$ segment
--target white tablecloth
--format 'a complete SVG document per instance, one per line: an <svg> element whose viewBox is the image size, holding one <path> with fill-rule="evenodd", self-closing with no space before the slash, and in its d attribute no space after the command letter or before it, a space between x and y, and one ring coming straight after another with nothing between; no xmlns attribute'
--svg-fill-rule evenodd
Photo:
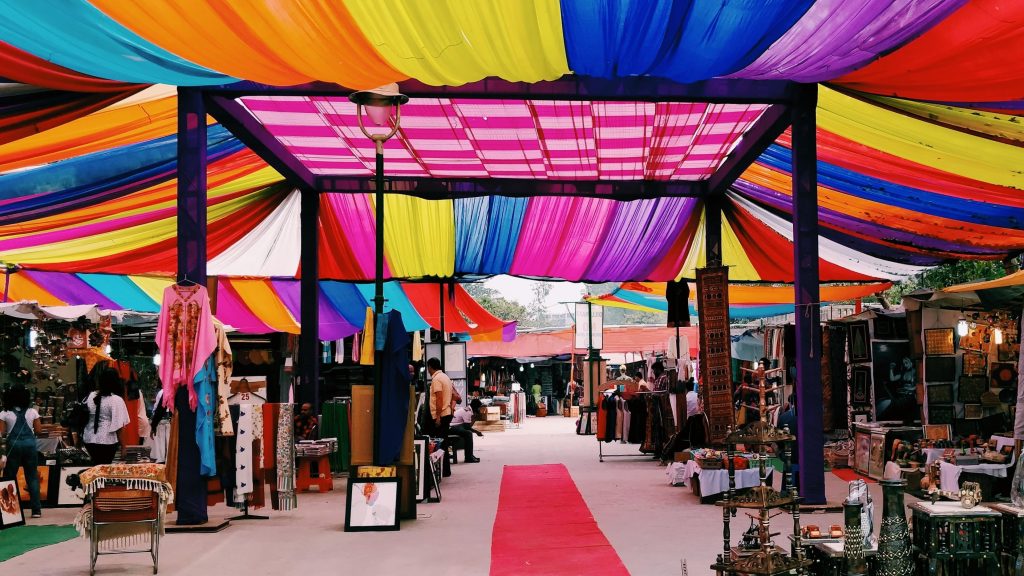
<svg viewBox="0 0 1024 576"><path fill-rule="evenodd" d="M699 479L701 498L728 491L729 486L728 469L710 470L703 470L694 459L684 463L673 463L669 468L668 474L671 482L675 479L682 477L683 485L688 485L691 478L696 475ZM760 471L756 468L735 471L735 489L748 488L760 485ZM768 473L770 474L773 469L769 466ZM680 474L679 467L683 467Z"/></svg>
<svg viewBox="0 0 1024 576"><path fill-rule="evenodd" d="M1008 464L984 464L961 466L942 461L940 464L940 485L942 490L949 491L959 491L959 477L962 472L977 473L984 474L999 478L1007 478L1007 474Z"/></svg>

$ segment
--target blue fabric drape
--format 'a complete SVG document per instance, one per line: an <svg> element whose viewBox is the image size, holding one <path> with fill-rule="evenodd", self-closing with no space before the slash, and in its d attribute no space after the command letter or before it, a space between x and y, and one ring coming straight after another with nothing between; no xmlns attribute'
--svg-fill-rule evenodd
<svg viewBox="0 0 1024 576"><path fill-rule="evenodd" d="M460 198L455 199L453 204L455 227L455 254L456 270L479 270L487 238L488 216L490 197Z"/></svg>
<svg viewBox="0 0 1024 576"><path fill-rule="evenodd" d="M77 157L31 170L16 172L0 176L0 199L19 198L14 202L0 206L0 223L13 223L46 216L52 213L62 212L123 196L135 191L164 182L176 176L177 164L176 135ZM208 128L208 161L215 161L244 149L244 145L220 125Z"/></svg>
<svg viewBox="0 0 1024 576"><path fill-rule="evenodd" d="M1024 208L1020 208L987 202L964 199L904 186L865 174L849 170L818 160L818 184L868 200L905 209L944 218L1011 229L1024 229ZM792 170L791 149L773 143L759 158L758 162L780 171L788 173Z"/></svg>
<svg viewBox="0 0 1024 576"><path fill-rule="evenodd" d="M143 312L156 313L160 311L160 303L156 302L143 291L134 283L125 276L121 275L81 273L76 276L97 291L115 302L122 309Z"/></svg>
<svg viewBox="0 0 1024 576"><path fill-rule="evenodd" d="M456 270L463 273L496 274L506 274L511 268L529 199L495 196L490 199L487 214L486 239L480 259L478 269L460 267L460 261L457 260ZM460 225L458 213L456 219L456 226Z"/></svg>
<svg viewBox="0 0 1024 576"><path fill-rule="evenodd" d="M641 75L659 76L686 83L699 81L732 73L750 64L798 21L812 4L812 0L562 0L561 8L564 38L569 65L575 74L608 78Z"/></svg>
<svg viewBox="0 0 1024 576"><path fill-rule="evenodd" d="M389 281L384 284L385 312L393 310L401 312L406 328L410 331L424 330L430 327L409 300L399 283ZM364 301L369 303L373 301L374 289L374 284L356 284L357 289L362 295ZM365 307L362 311L365 315Z"/></svg>
<svg viewBox="0 0 1024 576"><path fill-rule="evenodd" d="M364 327L366 312L368 302L357 288L355 284L335 281L320 281L321 295L329 301L332 307L336 309L346 320L360 330Z"/></svg>
<svg viewBox="0 0 1024 576"><path fill-rule="evenodd" d="M0 11L5 15L0 21L0 36L4 41L41 58L82 73L102 78L139 83L160 83L185 86L232 83L235 79L192 63L169 52L150 42L113 20L84 0L52 0L46 1L0 0Z"/></svg>
<svg viewBox="0 0 1024 576"><path fill-rule="evenodd" d="M408 367L410 360L410 337L400 312L393 310L386 314L385 326L385 343L383 353L383 377L380 388L381 416L378 433L379 443L376 465L383 466L392 465L399 459L409 417L410 392Z"/></svg>

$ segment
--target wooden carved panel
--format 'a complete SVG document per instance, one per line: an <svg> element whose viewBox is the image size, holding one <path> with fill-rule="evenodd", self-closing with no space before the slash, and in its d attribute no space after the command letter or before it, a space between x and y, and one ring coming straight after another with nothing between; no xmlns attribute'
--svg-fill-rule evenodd
<svg viewBox="0 0 1024 576"><path fill-rule="evenodd" d="M734 416L731 370L731 347L728 293L728 267L710 267L696 270L700 345L700 361L703 383L701 390L705 412L709 421L710 439L714 444L723 441L729 427L734 425Z"/></svg>

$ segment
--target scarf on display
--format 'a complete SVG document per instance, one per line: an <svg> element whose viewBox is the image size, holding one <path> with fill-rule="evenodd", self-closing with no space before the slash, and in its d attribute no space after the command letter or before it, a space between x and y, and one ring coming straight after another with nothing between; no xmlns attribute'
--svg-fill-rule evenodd
<svg viewBox="0 0 1024 576"><path fill-rule="evenodd" d="M221 323L215 320L215 330L217 342L217 350L215 359L217 376L217 411L215 417L215 428L217 436L230 436L234 434L231 416L226 399L230 396L230 382L233 369L233 355L227 335Z"/></svg>
<svg viewBox="0 0 1024 576"><path fill-rule="evenodd" d="M182 385L187 386L190 406L195 411L198 401L193 382L203 365L216 349L217 340L206 287L200 285L186 286L172 285L165 288L156 334L156 341L163 360L159 368L159 374L164 392L164 404L169 407L173 406L175 391Z"/></svg>
<svg viewBox="0 0 1024 576"><path fill-rule="evenodd" d="M235 484L233 501L242 502L246 494L253 493L253 470L254 462L252 450L253 430L254 423L253 414L260 407L249 404L241 404L239 408L238 424L236 438L235 463Z"/></svg>
<svg viewBox="0 0 1024 576"><path fill-rule="evenodd" d="M360 348L360 356L359 363L362 365L374 365L375 337L375 330L373 310L367 307L362 340Z"/></svg>
<svg viewBox="0 0 1024 576"><path fill-rule="evenodd" d="M297 507L297 500L295 486L294 423L294 404L282 404L278 418L278 428L276 462L280 510L291 510Z"/></svg>

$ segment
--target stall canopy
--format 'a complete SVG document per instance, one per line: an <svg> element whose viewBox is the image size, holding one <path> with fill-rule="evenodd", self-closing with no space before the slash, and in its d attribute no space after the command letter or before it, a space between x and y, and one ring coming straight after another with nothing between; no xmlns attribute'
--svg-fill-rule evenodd
<svg viewBox="0 0 1024 576"><path fill-rule="evenodd" d="M467 346L467 354L472 357L530 358L547 358L572 354L586 354L588 350L574 348L574 330L570 328L520 333L514 342L507 343L470 341ZM674 342L677 329L657 326L605 326L604 331L604 346L600 351L605 354L650 353L665 352L668 348L670 341ZM696 327L679 328L680 337L689 341L689 353L691 357L697 357L698 335Z"/></svg>
<svg viewBox="0 0 1024 576"><path fill-rule="evenodd" d="M794 292L792 286L774 286L731 284L729 288L730 319L760 318L793 313ZM585 297L593 304L652 312L667 312L666 283L640 282L627 282L619 285L608 294ZM848 301L876 294L891 287L890 282L839 286L826 284L820 287L821 304ZM696 286L690 283L690 314L696 316Z"/></svg>
<svg viewBox="0 0 1024 576"><path fill-rule="evenodd" d="M112 323L129 326L155 326L157 321L157 314L143 313L127 310L116 310L104 309L96 305L56 305L46 306L34 301L23 300L15 302L0 302L0 316L5 316L22 320L51 320L72 321L83 318L93 323L98 323L105 317L110 317Z"/></svg>
<svg viewBox="0 0 1024 576"><path fill-rule="evenodd" d="M34 270L21 270L8 276L5 301L34 301L45 306L126 310L152 314L158 312L164 288L172 283L172 277L70 273ZM474 340L510 341L515 338L516 323L498 319L484 309L460 286L455 285L453 297L441 293L438 285L390 282L385 285L386 308L400 311L408 330L440 329L440 303L444 299L446 331L468 335ZM212 293L218 319L242 333L300 332L300 285L296 279L234 278L220 277ZM361 330L373 295L373 285L320 281L319 339L334 340L349 336Z"/></svg>
<svg viewBox="0 0 1024 576"><path fill-rule="evenodd" d="M148 2L145 12L119 0L71 0L55 11L43 3L1 0L0 55L8 82L0 89L0 205L0 261L40 270L163 276L175 272L176 96L159 85L266 87L264 95L220 93L221 104L247 120L325 189L320 208L320 276L327 280L362 282L372 277L374 218L367 177L372 173L372 150L354 127L353 109L343 94L274 94L274 87L331 81L355 90L403 80L409 87L444 86L404 107L402 129L386 150L392 190L386 201L386 275L395 280L504 274L579 281L661 281L690 278L704 262L705 193L710 181L752 133L764 133L774 111L752 94L745 104L678 102L664 83L732 83L819 82L817 120L820 274L822 282L873 282L906 278L927 267L957 259L1001 259L1024 250L1024 204L1021 200L1021 96L1024 62L992 56L1024 51L1024 6L1011 0L905 0L750 2L487 1L443 4L396 0L383 13L360 1L308 4ZM207 135L210 273L228 276L298 278L298 199L291 186L223 126L212 124ZM791 141L785 132L730 186L722 200L723 258L734 281L782 283L793 281ZM485 89L493 78L514 82L507 98L483 100L460 95ZM589 92L613 95L615 82L627 82L647 100L586 98ZM576 82L579 100L545 99L565 79Z"/></svg>

